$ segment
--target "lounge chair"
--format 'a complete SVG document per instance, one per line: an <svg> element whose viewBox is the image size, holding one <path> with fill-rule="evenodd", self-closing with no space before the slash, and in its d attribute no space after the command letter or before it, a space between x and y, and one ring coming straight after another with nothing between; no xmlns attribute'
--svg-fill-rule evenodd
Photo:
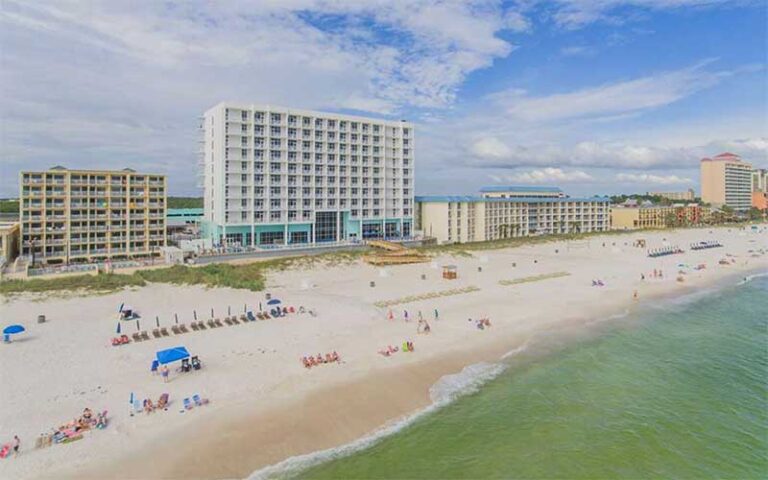
<svg viewBox="0 0 768 480"><path fill-rule="evenodd" d="M170 336L170 335L166 327L162 327L160 330L161 335L164 336Z"/></svg>
<svg viewBox="0 0 768 480"><path fill-rule="evenodd" d="M157 402L157 408L160 409L164 409L168 406L169 402L169 394L167 393L163 393L160 397Z"/></svg>
<svg viewBox="0 0 768 480"><path fill-rule="evenodd" d="M197 331L199 330L198 326L196 322L192 322L190 325L193 331Z"/></svg>
<svg viewBox="0 0 768 480"><path fill-rule="evenodd" d="M191 410L193 407L194 406L192 402L189 397L185 397L187 398L184 398L183 403L185 410Z"/></svg>
<svg viewBox="0 0 768 480"><path fill-rule="evenodd" d="M146 331L142 331L141 334L141 338L144 340L150 340L150 338L147 332Z"/></svg>
<svg viewBox="0 0 768 480"><path fill-rule="evenodd" d="M142 340L142 338L140 334L138 333L133 333L132 336L133 340L137 342L143 341Z"/></svg>
<svg viewBox="0 0 768 480"><path fill-rule="evenodd" d="M239 318L240 321L244 323L247 323L249 321L246 315L245 314L241 314Z"/></svg>
<svg viewBox="0 0 768 480"><path fill-rule="evenodd" d="M256 321L257 319L257 317L252 313L254 312L248 311L246 315L247 318L251 321Z"/></svg>
<svg viewBox="0 0 768 480"><path fill-rule="evenodd" d="M197 322L197 325L199 330L203 330L207 329L205 323L201 320Z"/></svg>
<svg viewBox="0 0 768 480"><path fill-rule="evenodd" d="M171 328L172 332L176 335L182 334L178 326L174 325Z"/></svg>
<svg viewBox="0 0 768 480"><path fill-rule="evenodd" d="M232 326L233 324L229 317L225 317L224 319L224 323L229 326Z"/></svg>
<svg viewBox="0 0 768 480"><path fill-rule="evenodd" d="M240 324L240 322L237 318L236 316L232 316L231 319L230 319L233 324Z"/></svg>
<svg viewBox="0 0 768 480"><path fill-rule="evenodd" d="M158 330L157 328L152 330L152 335L156 338L160 338L161 336L159 329Z"/></svg>
<svg viewBox="0 0 768 480"><path fill-rule="evenodd" d="M189 331L186 326L185 324L181 324L180 326L179 324L179 329L181 332L182 333L189 333Z"/></svg>
<svg viewBox="0 0 768 480"><path fill-rule="evenodd" d="M196 406L200 406L205 405L209 403L209 399L201 398L198 394L194 394L192 398L193 398L194 401Z"/></svg>
<svg viewBox="0 0 768 480"><path fill-rule="evenodd" d="M224 326L221 321L222 320L216 319L215 318L214 323L217 327L222 327Z"/></svg>
<svg viewBox="0 0 768 480"><path fill-rule="evenodd" d="M206 323L210 328L216 328L217 325L216 325L212 319L208 319Z"/></svg>

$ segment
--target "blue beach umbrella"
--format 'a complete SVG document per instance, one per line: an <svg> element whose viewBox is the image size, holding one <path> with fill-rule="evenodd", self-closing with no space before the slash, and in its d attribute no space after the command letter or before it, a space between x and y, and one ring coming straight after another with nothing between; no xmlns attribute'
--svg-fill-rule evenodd
<svg viewBox="0 0 768 480"><path fill-rule="evenodd" d="M267 302L268 305L277 305L281 303L282 302L278 299L272 299Z"/></svg>
<svg viewBox="0 0 768 480"><path fill-rule="evenodd" d="M11 325L3 329L3 334L6 335L16 334L21 333L25 331L25 328L21 325L15 324L17 325Z"/></svg>

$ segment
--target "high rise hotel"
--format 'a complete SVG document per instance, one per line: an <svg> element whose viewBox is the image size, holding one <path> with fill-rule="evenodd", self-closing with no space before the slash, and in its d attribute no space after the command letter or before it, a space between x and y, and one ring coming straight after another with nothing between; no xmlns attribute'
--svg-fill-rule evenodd
<svg viewBox="0 0 768 480"><path fill-rule="evenodd" d="M203 144L201 162L204 186L204 212L203 233L219 245L260 246L264 245L315 244L373 238L393 238L410 237L413 227L414 163L414 133L411 123L262 105L221 103L206 111L202 118Z"/></svg>

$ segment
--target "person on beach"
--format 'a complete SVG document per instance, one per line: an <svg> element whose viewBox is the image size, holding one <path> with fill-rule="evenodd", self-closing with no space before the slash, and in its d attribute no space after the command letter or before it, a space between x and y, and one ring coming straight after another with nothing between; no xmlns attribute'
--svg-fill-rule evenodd
<svg viewBox="0 0 768 480"><path fill-rule="evenodd" d="M645 280L645 276L642 272L641 274L641 281L644 281Z"/></svg>
<svg viewBox="0 0 768 480"><path fill-rule="evenodd" d="M16 435L14 435L12 446L14 454L14 456L18 456L21 442L20 441L19 437Z"/></svg>
<svg viewBox="0 0 768 480"><path fill-rule="evenodd" d="M169 379L169 367L168 369L167 365L163 365L162 369L161 370L161 374L164 383L167 383Z"/></svg>
<svg viewBox="0 0 768 480"><path fill-rule="evenodd" d="M439 319L439 314L438 309L434 309L434 319L437 320Z"/></svg>

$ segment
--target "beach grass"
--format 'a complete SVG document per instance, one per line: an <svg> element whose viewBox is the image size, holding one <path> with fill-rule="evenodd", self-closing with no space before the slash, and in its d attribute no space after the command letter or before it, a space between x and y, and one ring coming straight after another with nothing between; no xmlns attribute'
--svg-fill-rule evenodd
<svg viewBox="0 0 768 480"><path fill-rule="evenodd" d="M147 284L141 277L133 275L112 274L84 275L64 276L59 278L51 279L11 280L0 282L0 295L6 295L24 293L44 293L60 291L74 291L79 290L91 293L116 291L128 287L139 287Z"/></svg>
<svg viewBox="0 0 768 480"><path fill-rule="evenodd" d="M501 280L498 282L500 285L507 286L528 283L549 279L564 277L570 275L570 272L552 272L554 273L543 274L532 276L524 277L516 279L506 280Z"/></svg>

